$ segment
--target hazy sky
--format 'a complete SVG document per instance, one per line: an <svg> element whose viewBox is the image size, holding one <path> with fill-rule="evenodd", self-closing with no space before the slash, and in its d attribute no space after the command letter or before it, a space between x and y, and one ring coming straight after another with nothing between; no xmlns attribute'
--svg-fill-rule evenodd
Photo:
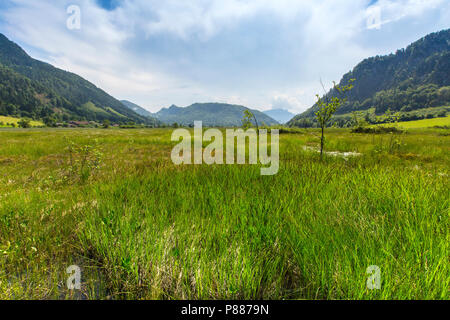
<svg viewBox="0 0 450 320"><path fill-rule="evenodd" d="M315 99L315 94L321 92L320 78L329 86L333 80L339 81L341 77L363 59L375 55L387 54L405 46L427 34L450 27L450 0L444 0L258 0L38 0L0 0L0 32L19 44L33 57L50 63L60 68L79 74L117 98L130 100L153 112L173 104L184 106L197 102L223 102L241 104L261 110L282 107L298 113L311 106ZM81 29L71 30L67 26L69 5L77 5L81 10Z"/></svg>

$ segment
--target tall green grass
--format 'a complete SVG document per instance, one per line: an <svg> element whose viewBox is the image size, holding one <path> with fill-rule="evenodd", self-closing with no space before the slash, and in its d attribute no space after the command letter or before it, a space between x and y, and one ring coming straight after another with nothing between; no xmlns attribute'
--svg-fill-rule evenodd
<svg viewBox="0 0 450 320"><path fill-rule="evenodd" d="M261 176L258 166L243 165L201 166L174 166L170 160L170 130L41 130L0 132L3 143L0 148L0 270L0 297L8 299L34 298L203 299L448 299L449 278L449 137L440 130L417 131L402 135L356 135L344 130L332 129L327 137L328 151L355 151L364 154L355 158L327 157L321 162L317 153L303 150L303 145L316 146L318 142L317 131L281 135L280 170L276 176ZM68 165L67 138L78 144L94 144L104 154L101 167L85 181L63 177ZM79 263L83 269L83 289L81 294L65 290L65 267ZM381 290L368 290L366 268L375 264L381 268Z"/></svg>

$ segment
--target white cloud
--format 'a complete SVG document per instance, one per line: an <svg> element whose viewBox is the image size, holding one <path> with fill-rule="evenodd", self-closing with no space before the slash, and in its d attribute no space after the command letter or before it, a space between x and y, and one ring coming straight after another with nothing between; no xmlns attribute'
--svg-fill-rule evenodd
<svg viewBox="0 0 450 320"><path fill-rule="evenodd" d="M400 0L396 1L388 0L380 0L371 7L379 8L382 17L381 20L381 25L398 21L404 18L412 18L420 16L424 12L430 10L435 9L445 4L445 0Z"/></svg>
<svg viewBox="0 0 450 320"><path fill-rule="evenodd" d="M220 101L247 105L264 110L281 103L298 113L313 104L316 92L321 92L320 77L328 84L338 79L363 58L392 51L429 32L450 27L449 2L445 0L380 0L375 4L381 8L382 26L380 30L366 30L368 0L345 1L327 0L312 1L306 0L195 0L189 1L167 0L128 0L113 11L100 9L94 0L66 0L56 2L52 0L13 0L10 6L0 7L0 31L21 44L35 57L81 75L118 98L126 98L154 111L169 104L186 105L199 101ZM67 8L71 3L81 6L82 20L81 30L66 29ZM411 31L411 23L419 26Z"/></svg>

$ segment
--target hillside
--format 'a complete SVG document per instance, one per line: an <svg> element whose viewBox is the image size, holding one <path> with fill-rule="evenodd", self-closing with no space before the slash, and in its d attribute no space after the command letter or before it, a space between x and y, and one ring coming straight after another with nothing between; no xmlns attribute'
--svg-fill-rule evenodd
<svg viewBox="0 0 450 320"><path fill-rule="evenodd" d="M7 127L16 126L14 127L19 127L19 123L21 120L20 118L8 117L4 116L0 116L0 128ZM46 125L43 122L39 121L30 121L30 123L29 123L31 127L42 127Z"/></svg>
<svg viewBox="0 0 450 320"><path fill-rule="evenodd" d="M290 120L295 116L294 114L286 110L282 109L271 109L273 110L264 111L264 115L265 114L274 119L280 123L286 123Z"/></svg>
<svg viewBox="0 0 450 320"><path fill-rule="evenodd" d="M405 49L398 50L395 54L384 56L378 56L367 59L358 64L352 71L343 76L340 85L346 85L350 79L355 79L354 88L348 95L348 101L337 113L338 115L349 114L354 111L366 111L374 108L376 116L383 114L388 110L402 112L403 114L420 109L444 106L450 104L450 29L443 31L431 34L410 45ZM287 124L293 126L300 126L306 119L312 120L317 109L315 105L302 114L297 116ZM336 96L336 90L331 90L327 96Z"/></svg>
<svg viewBox="0 0 450 320"><path fill-rule="evenodd" d="M176 123L184 125L193 125L194 121L202 121L204 126L219 126L226 127L241 126L244 113L244 111L249 109L243 106L218 103L197 103L187 107L183 108L172 105L170 108L164 108L155 114L158 119L165 123L170 124ZM261 112L256 110L251 110L255 116L259 124L274 125L279 124L275 120Z"/></svg>
<svg viewBox="0 0 450 320"><path fill-rule="evenodd" d="M13 42L8 40L4 35L0 34L0 114L6 116L30 117L36 119L51 117L57 120L94 120L101 121L106 119L116 122L124 122L133 121L141 123L149 123L148 119L139 115L126 107L122 103L91 83L77 75L54 67L49 64L31 58L23 49Z"/></svg>

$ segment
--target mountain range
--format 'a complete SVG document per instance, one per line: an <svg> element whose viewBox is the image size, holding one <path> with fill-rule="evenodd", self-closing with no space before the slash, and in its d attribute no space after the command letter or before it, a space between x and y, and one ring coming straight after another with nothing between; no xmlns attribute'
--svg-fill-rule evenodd
<svg viewBox="0 0 450 320"><path fill-rule="evenodd" d="M126 106L142 116L153 117L157 119L163 123L171 125L175 123L186 126L193 125L194 121L202 121L204 126L220 126L224 127L229 126L241 126L245 110L250 110L255 116L259 124L275 125L279 123L273 118L259 111L249 109L243 106L220 103L197 103L187 107L180 107L173 105L168 108L163 108L154 114L136 104L126 100L120 101Z"/></svg>
<svg viewBox="0 0 450 320"><path fill-rule="evenodd" d="M290 120L295 116L294 114L286 110L282 109L271 109L273 110L264 111L264 113L277 121L281 124L287 123Z"/></svg>
<svg viewBox="0 0 450 320"><path fill-rule="evenodd" d="M365 59L351 71L343 76L339 84L343 86L348 84L351 79L355 79L354 87L347 95L348 101L337 111L337 115L349 114L355 111L364 112L372 112L376 115L384 114L388 110L406 113L422 109L450 105L450 29L430 34L393 54ZM302 126L306 121L315 122L316 104L308 110L289 121L288 126ZM325 95L329 97L335 97L339 94L334 88Z"/></svg>
<svg viewBox="0 0 450 320"><path fill-rule="evenodd" d="M19 46L0 33L0 115L20 117L27 117L35 119L52 120L53 122L75 120L103 121L107 120L117 123L137 122L149 125L158 126L163 122L170 124L177 122L181 125L191 125L196 120L202 120L205 126L240 126L246 107L233 105L213 103L201 104L194 104L185 108L173 106L153 114L141 107L129 101L119 101L88 81L77 75L57 68L49 64L32 58ZM268 116L258 111L252 110L259 123L271 125L278 123Z"/></svg>
<svg viewBox="0 0 450 320"><path fill-rule="evenodd" d="M0 33L0 115L4 115L39 119L52 118L56 120L94 120L98 121L107 120L119 123L134 122L150 124L157 123L155 119L142 116L126 107L122 103L91 83L77 75L57 68L51 65L32 58L20 47Z"/></svg>
<svg viewBox="0 0 450 320"><path fill-rule="evenodd" d="M245 110L250 110L255 116L259 125L265 124L268 125L275 125L279 123L267 115L259 111L249 109L243 106L220 103L196 103L184 108L173 105L171 107L162 109L154 115L157 119L165 123L170 124L177 123L181 125L193 125L195 121L202 121L204 126L221 126L226 127L241 126Z"/></svg>
<svg viewBox="0 0 450 320"><path fill-rule="evenodd" d="M173 106L165 108L154 114L129 101L119 101L80 76L57 68L49 64L32 58L19 46L0 33L0 115L38 119L56 121L81 120L98 121L109 120L116 123L126 123L133 122L156 126L162 123L186 125L192 125L194 121L201 120L205 126L241 126L244 110L251 110L243 106L219 103L196 103L184 108ZM406 114L450 105L450 29L433 33L390 55L373 57L364 60L342 78L339 85L347 85L351 79L356 79L353 89L349 92L346 103L339 109L334 119L341 117L339 121L356 111L376 115L384 114L387 110L396 111ZM292 114L285 110L276 109L263 112L252 110L259 124L274 125L287 122L288 126L302 126L307 122L314 126L316 104L303 113L292 118ZM339 94L333 89L324 95L329 98Z"/></svg>

